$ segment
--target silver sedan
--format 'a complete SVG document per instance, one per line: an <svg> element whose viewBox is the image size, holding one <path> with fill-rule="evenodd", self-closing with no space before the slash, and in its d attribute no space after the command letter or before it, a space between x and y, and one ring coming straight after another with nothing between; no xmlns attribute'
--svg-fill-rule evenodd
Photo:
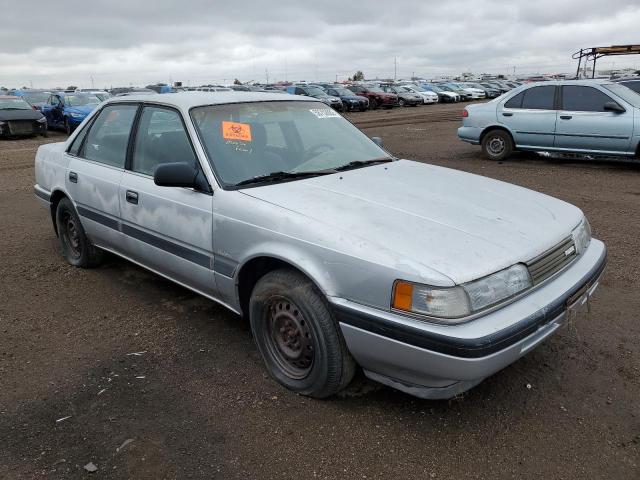
<svg viewBox="0 0 640 480"><path fill-rule="evenodd" d="M320 398L335 394L350 382L357 368L376 381L424 398L447 398L459 394L529 352L588 304L607 259L605 244L592 238L587 220L578 208L559 200L516 186L459 171L396 158L322 102L301 96L246 92L186 93L114 98L102 104L66 142L44 145L37 151L35 193L49 209L66 261L78 267L96 267L108 250L199 293L249 319L256 344L273 379L295 392Z"/></svg>

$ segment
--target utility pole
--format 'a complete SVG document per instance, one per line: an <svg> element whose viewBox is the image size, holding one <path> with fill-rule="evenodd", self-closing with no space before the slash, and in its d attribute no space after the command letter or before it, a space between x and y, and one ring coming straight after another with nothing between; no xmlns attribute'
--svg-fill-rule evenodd
<svg viewBox="0 0 640 480"><path fill-rule="evenodd" d="M268 69L265 69L266 81L267 86L269 83L269 74Z"/></svg>
<svg viewBox="0 0 640 480"><path fill-rule="evenodd" d="M91 88L93 89L95 88L94 85L94 79L92 75L90 75L91 84Z"/></svg>

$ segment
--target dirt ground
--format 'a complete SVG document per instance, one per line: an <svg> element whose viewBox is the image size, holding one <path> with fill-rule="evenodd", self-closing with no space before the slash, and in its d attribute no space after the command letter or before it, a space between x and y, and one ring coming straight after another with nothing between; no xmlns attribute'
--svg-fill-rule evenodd
<svg viewBox="0 0 640 480"><path fill-rule="evenodd" d="M290 393L267 377L246 322L213 303L122 260L112 257L105 266L92 270L75 269L64 262L46 210L36 200L32 192L34 154L39 143L64 140L59 133L45 139L0 141L0 470L2 479L98 477L132 479L191 478L267 479L348 478L469 478L640 479L640 167L622 163L564 162L539 159L534 155L517 155L507 162L493 163L482 159L479 148L458 141L455 136L461 105L440 105L351 115L369 136L382 136L386 147L396 155L464 170L522 185L573 202L587 213L595 236L605 241L610 251L609 265L589 316L571 329L565 329L525 357L454 401L423 401L360 379L342 396L319 402ZM83 467L91 461L99 469L91 475Z"/></svg>

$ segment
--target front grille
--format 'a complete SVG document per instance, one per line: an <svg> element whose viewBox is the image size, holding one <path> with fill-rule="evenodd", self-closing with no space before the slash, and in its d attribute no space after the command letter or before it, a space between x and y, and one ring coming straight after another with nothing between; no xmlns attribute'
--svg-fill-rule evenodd
<svg viewBox="0 0 640 480"><path fill-rule="evenodd" d="M561 270L572 262L576 257L576 249L572 237L569 237L558 245L527 263L528 268L533 284L537 285Z"/></svg>
<svg viewBox="0 0 640 480"><path fill-rule="evenodd" d="M8 124L10 134L29 134L34 132L33 124L33 120L20 120L16 121L9 121Z"/></svg>

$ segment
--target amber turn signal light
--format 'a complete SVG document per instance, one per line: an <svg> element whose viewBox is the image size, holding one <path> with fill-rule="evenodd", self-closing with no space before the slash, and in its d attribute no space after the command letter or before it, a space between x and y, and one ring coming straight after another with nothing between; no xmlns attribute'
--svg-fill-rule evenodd
<svg viewBox="0 0 640 480"><path fill-rule="evenodd" d="M394 286L394 292L392 304L393 308L407 311L411 311L412 305L413 285L409 283L401 281L397 281Z"/></svg>

